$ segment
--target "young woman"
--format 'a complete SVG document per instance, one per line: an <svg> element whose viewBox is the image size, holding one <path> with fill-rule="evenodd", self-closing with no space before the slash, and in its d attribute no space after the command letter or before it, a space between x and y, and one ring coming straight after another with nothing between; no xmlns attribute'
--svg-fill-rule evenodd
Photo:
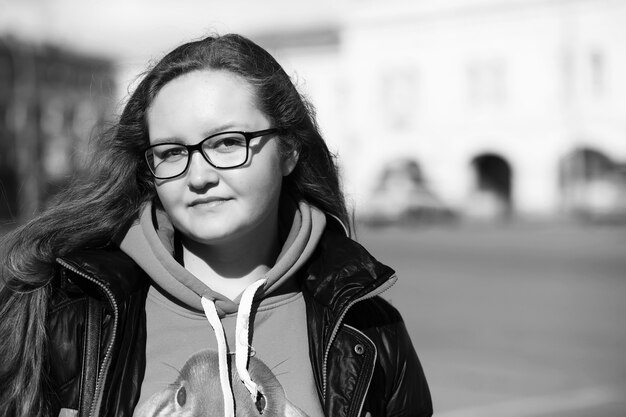
<svg viewBox="0 0 626 417"><path fill-rule="evenodd" d="M397 280L392 269L378 262L348 236L348 218L334 161L318 131L312 111L278 63L263 49L239 35L224 35L182 45L167 55L147 73L129 100L116 127L101 139L88 169L49 209L4 239L3 286L0 295L0 409L8 416L289 416L432 415L432 405L425 377L399 313L379 296Z"/></svg>

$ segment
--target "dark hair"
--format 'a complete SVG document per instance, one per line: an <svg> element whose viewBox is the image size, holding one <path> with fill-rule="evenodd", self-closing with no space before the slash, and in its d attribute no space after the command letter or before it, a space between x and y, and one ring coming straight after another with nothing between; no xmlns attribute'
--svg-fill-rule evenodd
<svg viewBox="0 0 626 417"><path fill-rule="evenodd" d="M153 182L142 154L149 143L146 122L146 113L155 96L166 83L188 72L208 69L229 71L245 79L253 89L259 107L281 131L279 148L284 152L298 151L299 159L294 171L284 179L283 190L297 199L303 199L349 225L348 216L335 162L319 132L312 106L300 95L287 74L271 55L261 47L242 36L230 34L209 37L182 45L165 56L146 74L130 97L116 125L99 138L86 170L73 181L71 185L54 200L48 209L5 237L1 275L6 284L0 290L0 355L3 363L0 367L0 409L22 416L36 416L44 414L43 391L45 387L42 353L45 348L46 285L53 275L55 259L79 248L106 246L120 234L135 217L144 203L156 197Z"/></svg>

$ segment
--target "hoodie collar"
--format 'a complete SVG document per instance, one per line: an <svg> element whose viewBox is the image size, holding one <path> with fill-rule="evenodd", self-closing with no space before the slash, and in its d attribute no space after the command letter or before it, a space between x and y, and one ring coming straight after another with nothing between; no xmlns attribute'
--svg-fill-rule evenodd
<svg viewBox="0 0 626 417"><path fill-rule="evenodd" d="M128 255L151 277L153 284L161 289L170 299L188 308L199 312L203 311L202 297L213 301L220 316L238 311L238 303L211 289L182 266L174 257L174 229L165 212L149 201L142 209L137 220L132 224L118 245ZM296 202L288 198L282 198L279 216L280 233L284 238L284 242L275 264L262 278L266 280L263 288L259 290L259 298L265 298L284 285L309 258L315 249L326 225L326 218L323 212L304 201Z"/></svg>

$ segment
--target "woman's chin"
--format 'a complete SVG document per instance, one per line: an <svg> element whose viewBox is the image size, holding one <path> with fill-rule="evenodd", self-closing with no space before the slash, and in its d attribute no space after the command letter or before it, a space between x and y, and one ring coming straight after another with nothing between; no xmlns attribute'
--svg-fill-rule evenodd
<svg viewBox="0 0 626 417"><path fill-rule="evenodd" d="M227 243L233 239L233 234L223 230L212 230L204 231L200 230L196 230L188 233L183 232L187 239L187 240L191 241L196 245L201 245L212 246Z"/></svg>

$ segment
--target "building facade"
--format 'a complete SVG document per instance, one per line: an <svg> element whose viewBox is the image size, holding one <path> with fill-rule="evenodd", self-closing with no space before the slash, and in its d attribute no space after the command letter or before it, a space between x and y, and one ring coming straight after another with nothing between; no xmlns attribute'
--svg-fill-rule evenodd
<svg viewBox="0 0 626 417"><path fill-rule="evenodd" d="M412 2L364 2L331 25L306 31L260 36L258 40L278 56L316 106L323 133L342 162L345 187L358 213L364 213L387 167L407 159L417 162L423 174L423 183L442 203L471 218L548 217L579 213L599 213L626 210L626 46L626 0L451 0Z"/></svg>

